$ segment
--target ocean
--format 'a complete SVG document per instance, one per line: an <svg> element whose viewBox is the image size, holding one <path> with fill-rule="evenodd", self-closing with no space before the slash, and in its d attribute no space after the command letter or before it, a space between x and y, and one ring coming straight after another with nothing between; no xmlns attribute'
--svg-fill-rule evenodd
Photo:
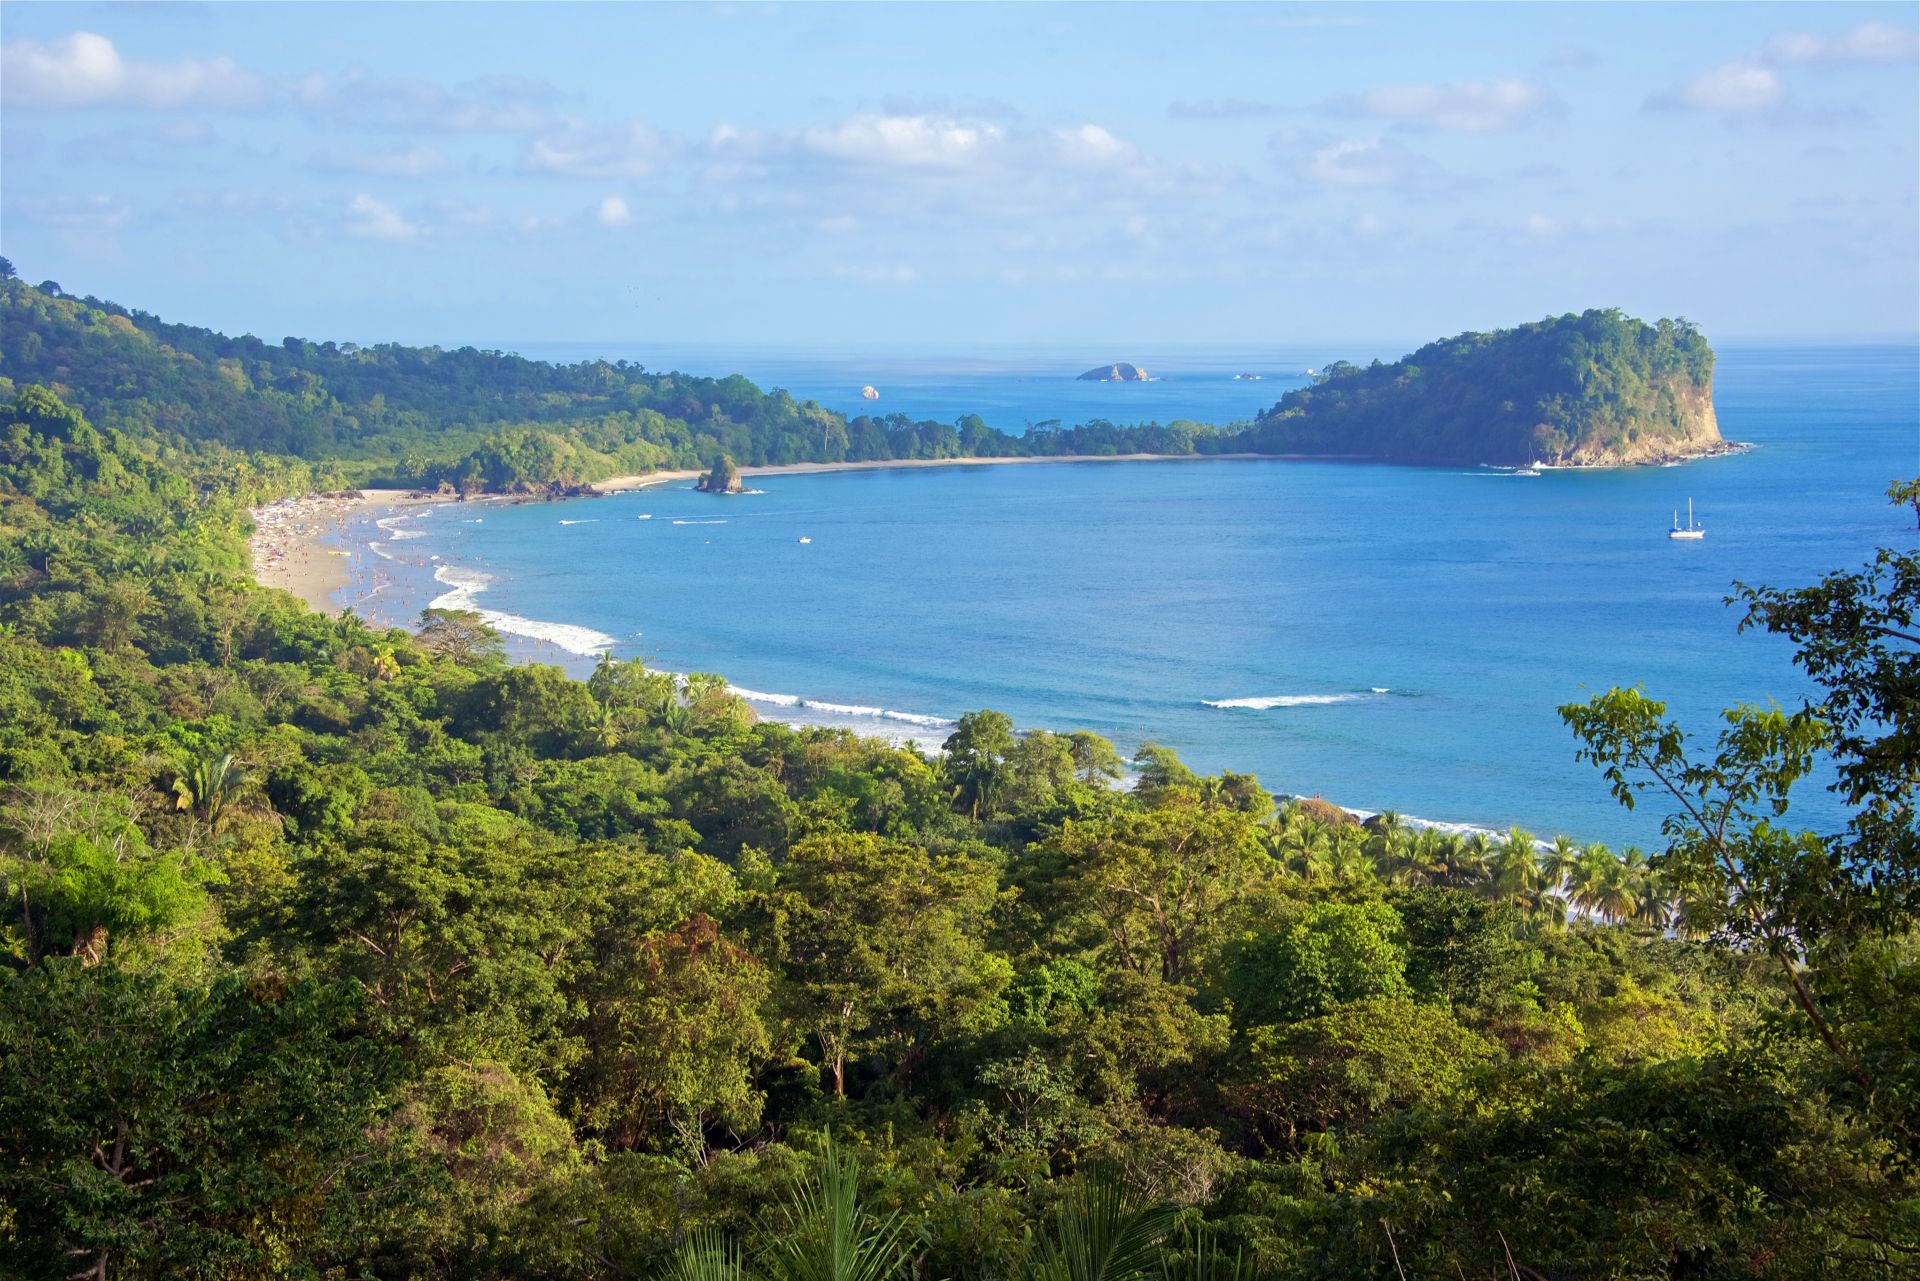
<svg viewBox="0 0 1920 1281"><path fill-rule="evenodd" d="M1558 717L1559 705L1637 682L1710 743L1720 709L1740 701L1796 706L1809 689L1781 640L1736 629L1740 613L1724 603L1735 581L1794 586L1866 561L1881 544L1914 545L1913 516L1884 503L1888 482L1920 473L1920 372L1912 346L1723 348L1715 381L1722 433L1751 451L1679 466L1518 476L1491 470L1261 460L982 466L766 477L758 495L706 496L681 485L568 503L446 505L347 530L349 545L379 544L390 585L372 598L350 588L363 614L405 624L430 600L482 609L517 636L517 653L585 670L600 645L668 670L721 672L770 717L850 726L936 746L961 712L994 707L1028 728L1098 731L1129 752L1148 740L1173 747L1197 770L1254 772L1269 789L1435 821L1654 846L1663 806L1621 811ZM1077 383L1085 353L1004 353L958 359L906 353L855 360L797 350L644 350L520 344L531 357L626 356L652 367L746 376L845 411L900 412L948 421L970 411L1009 431L1045 421L1245 420L1327 360L1394 354L1394 350L1175 353L1144 363L1157 382ZM1810 781L1795 802L1799 822L1829 828L1843 818L1836 800ZM1691 543L1666 539L1669 518L1691 499L1707 538Z"/></svg>

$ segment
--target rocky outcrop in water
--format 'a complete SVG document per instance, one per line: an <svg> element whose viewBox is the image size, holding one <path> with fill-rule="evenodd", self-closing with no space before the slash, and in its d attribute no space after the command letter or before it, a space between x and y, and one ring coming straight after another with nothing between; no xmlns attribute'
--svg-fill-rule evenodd
<svg viewBox="0 0 1920 1281"><path fill-rule="evenodd" d="M738 468L730 457L722 456L714 465L710 473L699 481L695 488L701 492L734 494L743 492L745 488Z"/></svg>
<svg viewBox="0 0 1920 1281"><path fill-rule="evenodd" d="M1148 381L1148 376L1146 371L1130 363L1120 362L1090 370L1078 376L1078 381Z"/></svg>

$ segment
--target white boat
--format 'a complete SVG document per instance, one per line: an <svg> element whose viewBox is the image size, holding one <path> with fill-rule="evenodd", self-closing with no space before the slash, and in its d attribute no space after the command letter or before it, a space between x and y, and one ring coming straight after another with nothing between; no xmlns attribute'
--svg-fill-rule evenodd
<svg viewBox="0 0 1920 1281"><path fill-rule="evenodd" d="M651 513L643 513L636 516L636 520L649 520L652 518Z"/></svg>
<svg viewBox="0 0 1920 1281"><path fill-rule="evenodd" d="M797 540L801 544L810 544L812 540L807 536L802 536Z"/></svg>
<svg viewBox="0 0 1920 1281"><path fill-rule="evenodd" d="M1537 477L1542 474L1539 468L1532 466L1528 466L1516 469L1511 474L1515 476Z"/></svg>
<svg viewBox="0 0 1920 1281"><path fill-rule="evenodd" d="M1690 497L1688 510L1689 514L1686 526L1682 527L1678 520L1677 509L1674 514L1672 525L1668 533L1669 539L1694 540L1704 539L1705 529L1694 522L1692 501Z"/></svg>

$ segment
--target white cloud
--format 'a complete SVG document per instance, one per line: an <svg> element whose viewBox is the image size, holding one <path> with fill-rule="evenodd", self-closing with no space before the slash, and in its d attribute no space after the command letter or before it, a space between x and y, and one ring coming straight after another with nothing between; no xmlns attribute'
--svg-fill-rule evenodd
<svg viewBox="0 0 1920 1281"><path fill-rule="evenodd" d="M1768 61L1782 65L1910 62L1920 58L1920 32L1875 21L1861 25L1838 37L1824 37L1808 34L1790 34L1777 37L1766 45L1765 56Z"/></svg>
<svg viewBox="0 0 1920 1281"><path fill-rule="evenodd" d="M355 195L348 209L348 220L345 227L347 234L367 239L401 240L414 238L421 233L421 227L408 220L392 207L366 194Z"/></svg>
<svg viewBox="0 0 1920 1281"><path fill-rule="evenodd" d="M1540 82L1512 79L1487 82L1467 82L1437 85L1403 85L1378 88L1358 96L1333 100L1329 107L1340 114L1394 122L1408 126L1463 132L1492 132L1518 129L1560 109L1559 100Z"/></svg>
<svg viewBox="0 0 1920 1281"><path fill-rule="evenodd" d="M865 114L851 117L832 130L806 130L800 138L804 147L815 154L878 167L953 169L979 162L1003 139L1001 131L991 124L964 122L953 118L922 115L894 116Z"/></svg>
<svg viewBox="0 0 1920 1281"><path fill-rule="evenodd" d="M595 178L639 177L650 173L671 154L672 145L647 125L635 122L623 128L596 130L575 127L532 140L522 158L521 165L526 171L570 177Z"/></svg>
<svg viewBox="0 0 1920 1281"><path fill-rule="evenodd" d="M1647 100L1649 108L1691 110L1754 118L1786 118L1789 112L1788 91L1779 69L1793 67L1907 63L1920 59L1920 32L1876 22L1863 24L1839 36L1831 37L1800 33L1775 37L1756 55L1723 64L1700 74L1684 85ZM1850 112L1792 112L1794 118L1809 122L1846 121Z"/></svg>
<svg viewBox="0 0 1920 1281"><path fill-rule="evenodd" d="M325 172L361 174L388 177L425 177L442 172L448 168L447 158L436 149L424 146L354 153L348 152L330 152L314 157L314 167Z"/></svg>
<svg viewBox="0 0 1920 1281"><path fill-rule="evenodd" d="M1786 91L1778 73L1771 68L1750 62L1731 62L1706 71L1679 88L1651 99L1648 105L1655 108L1689 110L1729 114L1743 114L1769 111L1780 106L1786 100Z"/></svg>
<svg viewBox="0 0 1920 1281"><path fill-rule="evenodd" d="M1342 141L1318 148L1304 157L1299 166L1302 176L1313 182L1329 186L1362 188L1395 186L1411 176L1423 163L1409 151L1377 139Z"/></svg>
<svg viewBox="0 0 1920 1281"><path fill-rule="evenodd" d="M185 59L169 62L143 62L124 59L109 38L90 32L80 32L46 43L22 39L0 47L0 100L8 105L30 107L131 106L158 110L193 106L234 107L258 103L266 98L265 81L224 57L205 60Z"/></svg>
<svg viewBox="0 0 1920 1281"><path fill-rule="evenodd" d="M630 207L625 198L611 194L604 197L599 204L596 215L597 220L602 226L611 227L623 226L633 221L633 215Z"/></svg>
<svg viewBox="0 0 1920 1281"><path fill-rule="evenodd" d="M1070 163L1087 166L1122 165L1135 163L1140 159L1137 150L1099 125L1087 123L1078 126L1055 129L1051 136L1060 158Z"/></svg>

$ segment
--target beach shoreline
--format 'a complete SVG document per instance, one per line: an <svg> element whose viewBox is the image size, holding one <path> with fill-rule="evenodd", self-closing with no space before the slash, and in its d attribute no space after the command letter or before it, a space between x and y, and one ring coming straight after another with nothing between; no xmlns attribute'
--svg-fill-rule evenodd
<svg viewBox="0 0 1920 1281"><path fill-rule="evenodd" d="M391 489L362 489L284 499L252 510L256 528L250 542L255 578L264 586L287 590L318 611L337 618L348 608L374 607L368 621L417 630L417 612L450 595L470 597L447 607L487 611L469 598L484 590L490 576L458 577L437 555L417 560L382 550L415 534L391 532L390 524L432 514L419 508L547 502L593 494L462 497L444 492ZM876 741L938 755L954 722L950 719L837 705L788 694L767 694L730 685L760 716L799 729L843 729ZM773 476L928 467L1116 461L1298 461L1271 455L1124 455L1116 456L1057 456L1011 459L978 458L777 465L741 469L743 475ZM502 637L509 661L554 664L578 679L585 679L599 654L529 631L506 628ZM702 478L708 470L676 469L600 482L595 491L609 495ZM343 597L375 555L388 562L371 592L350 602ZM1448 831L1492 833L1495 829L1478 823L1405 817L1411 825ZM1358 821L1371 817L1376 811L1331 802ZM369 546L354 542L354 535L384 532L389 536ZM509 617L510 621L549 630L566 625ZM379 607L388 594L403 602L398 609ZM872 714L888 718L885 725L870 724Z"/></svg>
<svg viewBox="0 0 1920 1281"><path fill-rule="evenodd" d="M1057 455L1006 457L964 457L933 459L845 461L841 462L774 464L739 467L741 477L819 474L841 472L979 466L1130 462L1283 461L1327 460L1327 456L1281 455L1247 453L1178 455L1137 453L1120 455ZM668 470L611 478L591 483L587 488L598 494L629 492L678 481L696 480L709 474L710 468Z"/></svg>
<svg viewBox="0 0 1920 1281"><path fill-rule="evenodd" d="M380 510L446 501L442 496L395 489L359 489L282 499L250 510L255 527L249 539L253 577L263 586L287 591L318 611L337 617L344 611L336 597L350 582L359 552L327 543L354 517Z"/></svg>

